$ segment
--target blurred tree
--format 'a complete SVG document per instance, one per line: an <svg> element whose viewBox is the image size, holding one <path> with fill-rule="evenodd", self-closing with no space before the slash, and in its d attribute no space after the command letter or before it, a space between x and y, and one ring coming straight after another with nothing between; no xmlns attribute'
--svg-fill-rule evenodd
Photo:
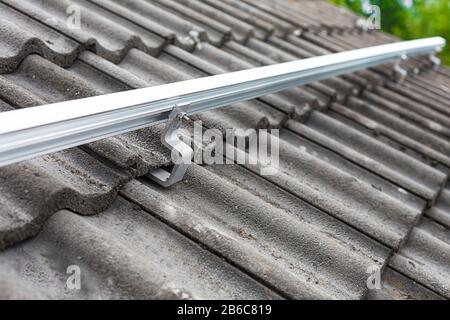
<svg viewBox="0 0 450 320"><path fill-rule="evenodd" d="M400 37L404 39L414 39L439 35L445 37L450 45L450 0L329 0L337 5L346 6L358 13L367 16L364 10L365 5L369 4L378 5L381 10L381 22L382 30ZM450 55L449 44L442 53L441 56L444 63L450 66Z"/></svg>

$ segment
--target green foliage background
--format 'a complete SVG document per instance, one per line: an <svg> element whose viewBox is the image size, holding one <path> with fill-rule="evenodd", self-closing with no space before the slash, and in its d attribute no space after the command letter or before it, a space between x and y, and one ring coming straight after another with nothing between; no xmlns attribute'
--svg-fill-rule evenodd
<svg viewBox="0 0 450 320"><path fill-rule="evenodd" d="M381 10L381 22L382 30L400 37L407 40L435 36L441 36L447 39L448 45L441 54L441 58L445 64L450 65L450 51L449 47L450 41L450 0L355 0L328 0L331 2L342 6L346 6L358 13L362 15L368 15L363 13L363 4L364 2L379 6Z"/></svg>

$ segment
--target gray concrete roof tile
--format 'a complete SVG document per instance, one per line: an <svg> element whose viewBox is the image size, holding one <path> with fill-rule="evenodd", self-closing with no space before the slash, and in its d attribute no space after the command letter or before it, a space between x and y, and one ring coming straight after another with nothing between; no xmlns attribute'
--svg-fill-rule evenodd
<svg viewBox="0 0 450 320"><path fill-rule="evenodd" d="M449 299L450 297L450 279L448 275L450 274L450 229L436 223L425 218L412 232L407 244L396 254L390 259L390 266L410 277L416 280L416 281Z"/></svg>
<svg viewBox="0 0 450 320"><path fill-rule="evenodd" d="M10 72L14 70L25 57L32 53L37 53L48 59L65 66L71 65L77 56L79 51L78 44L74 41L43 25L36 21L30 19L19 12L0 2L0 10L1 14L0 25L0 73Z"/></svg>
<svg viewBox="0 0 450 320"><path fill-rule="evenodd" d="M289 122L289 128L294 131L333 150L337 153L354 162L398 184L404 188L413 192L429 200L433 203L436 198L440 188L444 186L446 182L446 175L386 145L367 135L362 133L327 115L317 112L313 112L305 124Z"/></svg>
<svg viewBox="0 0 450 320"><path fill-rule="evenodd" d="M231 166L220 166L212 168L203 168L199 166L192 166L184 182L165 191L152 184L133 182L125 187L123 194L129 199L134 201L184 232L242 268L255 275L263 282L292 298L360 298L366 291L365 284L366 270L369 265L382 265L386 260L389 250L350 229L345 225L308 205L290 194L274 188L267 182L242 168ZM310 249L318 246L322 249L318 251ZM333 267L328 261L333 261Z"/></svg>
<svg viewBox="0 0 450 320"><path fill-rule="evenodd" d="M24 162L20 164L5 167L0 170L0 201L1 205L0 214L0 249L31 237L37 234L47 219L55 212L64 208L69 208L81 214L92 214L99 213L106 209L117 195L118 187L126 181L127 177L99 162L88 154L77 148L65 151Z"/></svg>
<svg viewBox="0 0 450 320"><path fill-rule="evenodd" d="M388 112L376 108L376 107L357 98L351 97L346 105L333 104L330 109L354 121L375 133L375 135L383 135L394 140L400 144L415 150L430 160L439 161L443 164L449 166L450 164L450 158L448 155L450 151L450 144L445 140L405 121Z"/></svg>
<svg viewBox="0 0 450 320"><path fill-rule="evenodd" d="M251 25L221 10L210 5L206 1L194 0L179 0L184 6L196 11L203 15L213 19L220 22L225 25L232 29L232 33L233 39L239 42L245 42L255 35L255 28Z"/></svg>
<svg viewBox="0 0 450 320"><path fill-rule="evenodd" d="M396 114L400 117L432 133L438 134L442 136L450 136L450 129L431 119L414 111L409 108L405 108L401 105L377 93L366 91L362 92L362 97L370 103L380 107L384 110L387 110ZM418 107L420 112L424 113L430 113L434 118L439 117L439 114L428 109L426 109L419 105ZM376 89L377 91L380 89ZM445 123L445 117L444 120Z"/></svg>
<svg viewBox="0 0 450 320"><path fill-rule="evenodd" d="M450 230L450 188L448 185L447 188L443 189L435 205L428 210L426 214L429 217L438 222Z"/></svg>
<svg viewBox="0 0 450 320"><path fill-rule="evenodd" d="M0 298L10 298L15 293L19 298L24 292L34 295L30 298L61 299L261 299L280 299L281 297L242 272L179 233L141 209L122 198L118 198L110 209L99 215L88 217L82 217L68 211L59 211L47 222L39 236L32 241L17 245L1 253L0 270L8 270L8 278L1 277L0 283L7 279L7 290L0 292ZM68 290L66 285L67 277L67 268L72 265L77 265L81 272L81 290Z"/></svg>
<svg viewBox="0 0 450 320"><path fill-rule="evenodd" d="M384 244L393 248L398 248L404 240L409 231L420 217L421 211L408 205L404 202L355 177L337 164L318 158L313 150L309 150L303 146L299 142L295 143L280 141L280 169L277 175L265 177L270 181L296 195L306 201L360 230L370 235ZM259 173L261 167L250 165L245 166L254 172Z"/></svg>
<svg viewBox="0 0 450 320"><path fill-rule="evenodd" d="M67 38L76 40L83 49L92 48L96 53L109 60L116 62L120 61L130 48L136 47L149 53L156 54L163 48L166 42L171 40L174 36L169 30L162 27L157 24L149 24L156 26L154 29L147 25L146 29L97 6L84 0L41 0L37 1L31 0L18 1L4 0L7 4L43 23L51 28L59 31L59 39L63 39ZM68 22L67 8L72 8L79 10L80 25L71 26Z"/></svg>
<svg viewBox="0 0 450 320"><path fill-rule="evenodd" d="M380 290L376 289L370 290L366 298L369 300L443 300L444 298L436 293L428 289L415 281L388 267L383 273L382 284L382 289Z"/></svg>
<svg viewBox="0 0 450 320"><path fill-rule="evenodd" d="M419 115L427 118L437 123L438 125L445 126L446 130L449 130L450 126L450 116L447 115L435 110L436 107L432 108L419 102L415 99L411 99L403 94L399 94L399 93L387 88L381 87L377 87L376 92L388 100L398 104L403 108L410 110L415 113ZM450 135L447 136L450 137Z"/></svg>
<svg viewBox="0 0 450 320"><path fill-rule="evenodd" d="M281 128L280 172L277 176L259 177L259 166L191 166L186 182L164 190L147 180L134 180L152 168L169 164L168 152L159 141L162 125L104 140L0 169L0 247L16 244L0 254L0 284L8 292L6 297L69 298L59 271L51 267L52 262L61 266L81 256L93 287L79 293L78 298L202 298L206 297L229 298L437 298L448 295L447 266L449 189L444 187L450 171L448 159L450 72L442 67L433 72L425 59L410 59L404 66L411 72L403 87L391 82L392 67L383 66L293 89L196 116L206 128ZM6 42L0 55L0 112L8 110L185 80L399 40L382 32L365 32L355 27L356 16L318 0L284 0L170 1L62 0L19 1L1 0L2 34L0 41ZM367 292L367 268L374 264L385 268L382 291ZM82 9L82 28L73 30L65 22L70 4ZM135 257L137 253L147 258L164 261L160 266ZM37 238L17 245L17 242L38 234ZM119 191L129 200L115 200ZM113 281L104 283L105 275L114 277ZM95 217L80 217L105 211ZM54 239L64 244L55 248ZM127 201L138 203L139 210ZM191 122L183 124L191 130Z"/></svg>

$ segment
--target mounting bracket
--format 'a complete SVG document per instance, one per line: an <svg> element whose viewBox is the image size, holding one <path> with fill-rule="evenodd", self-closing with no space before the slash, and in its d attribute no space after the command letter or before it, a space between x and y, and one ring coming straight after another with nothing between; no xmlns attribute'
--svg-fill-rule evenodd
<svg viewBox="0 0 450 320"><path fill-rule="evenodd" d="M185 143L178 137L177 132L181 125L182 119L186 117L186 112L190 106L190 104L183 105L176 105L170 114L166 127L163 132L161 138L162 143L171 150L172 161L176 153L178 157L174 163L172 170L170 172L161 167L153 170L148 173L147 177L164 187L168 187L183 180L186 172L191 162L193 151L190 146Z"/></svg>
<svg viewBox="0 0 450 320"><path fill-rule="evenodd" d="M406 70L401 66L401 62L404 61L406 61L408 59L407 55L402 55L400 59L396 61L394 65L395 77L396 81L400 84L402 84L407 76L408 74L407 70Z"/></svg>
<svg viewBox="0 0 450 320"><path fill-rule="evenodd" d="M430 54L429 57L429 59L432 64L434 70L436 70L441 64L441 59L434 54Z"/></svg>

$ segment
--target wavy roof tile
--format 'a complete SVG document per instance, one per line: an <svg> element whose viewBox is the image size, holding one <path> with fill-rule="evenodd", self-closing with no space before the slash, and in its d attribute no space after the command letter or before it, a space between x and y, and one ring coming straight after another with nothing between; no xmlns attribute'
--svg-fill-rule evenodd
<svg viewBox="0 0 450 320"><path fill-rule="evenodd" d="M0 284L0 298L93 299L123 298L236 299L450 299L450 187L448 183L450 163L450 70L443 67L433 70L425 57L403 63L409 74L403 85L394 81L392 67L386 65L326 80L195 116L208 128L280 128L280 172L277 176L260 177L258 165L192 165L184 181L165 190L144 177L150 169L170 164L168 150L160 144L161 125L114 137L65 151L0 168ZM146 87L396 41L395 37L380 32L359 29L355 15L322 1L314 0L180 0L176 1L56 0L0 0L0 112L9 110ZM77 264L83 274L81 291L66 288L67 267ZM382 290L367 289L368 268L375 266L382 269ZM69 8L80 10L81 29L73 28L66 23ZM185 128L192 130L192 121L183 122Z"/></svg>

